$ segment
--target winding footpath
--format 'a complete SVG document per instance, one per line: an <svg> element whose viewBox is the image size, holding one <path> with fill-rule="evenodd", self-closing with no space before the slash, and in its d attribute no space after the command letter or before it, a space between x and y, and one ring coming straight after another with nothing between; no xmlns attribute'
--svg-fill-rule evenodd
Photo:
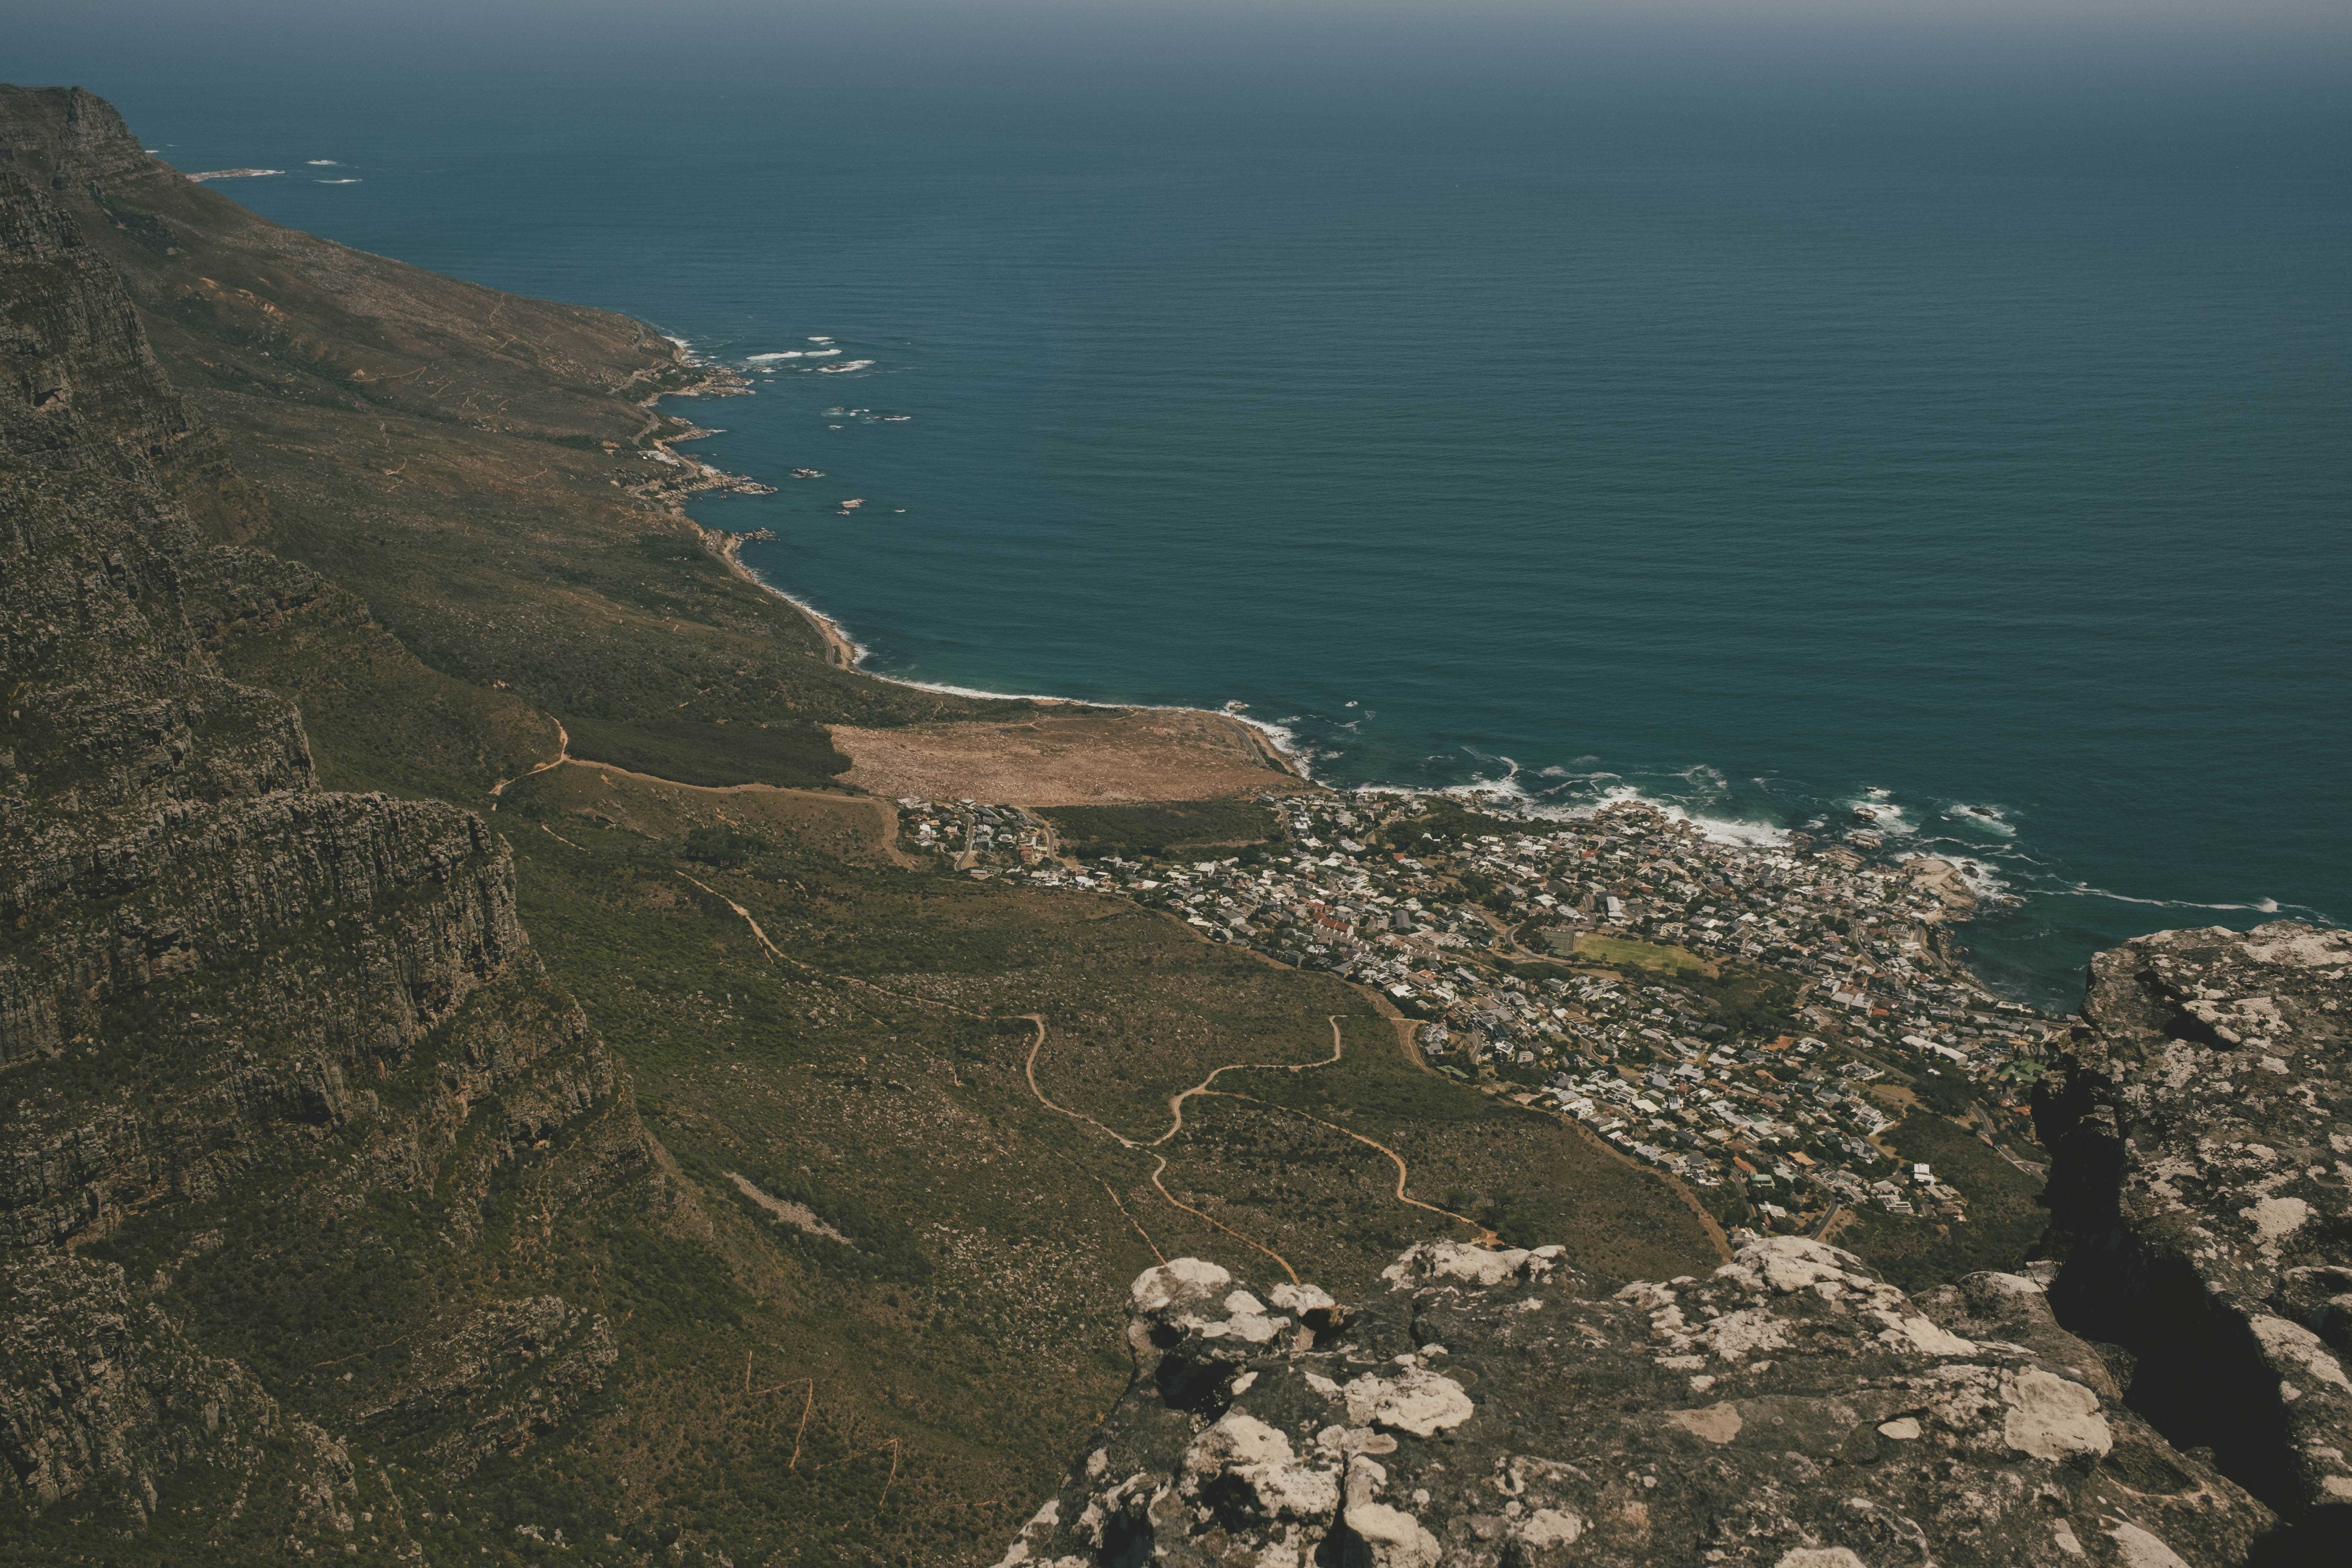
<svg viewBox="0 0 2352 1568"><path fill-rule="evenodd" d="M1168 1204L1273 1259L1296 1283L1299 1278L1290 1262L1275 1249L1174 1196L1163 1181L1170 1162L1159 1152L1185 1129L1184 1103L1199 1095L1230 1099L1297 1118L1347 1137L1381 1153L1395 1166L1394 1200L1470 1228L1476 1246L1500 1247L1499 1234L1478 1221L1411 1195L1409 1162L1394 1149L1360 1132L1286 1106L1213 1087L1223 1074L1242 1070L1298 1073L1339 1064L1345 1057L1339 1015L1327 1016L1332 1033L1332 1052L1326 1059L1303 1063L1229 1063L1215 1068L1198 1083L1169 1097L1170 1125L1148 1142L1132 1138L1090 1116L1053 1100L1037 1080L1036 1065L1047 1040L1047 1026L1042 1014L1011 1016L1032 1025L1035 1035L1024 1064L1024 1079L1033 1097L1045 1108L1102 1133L1126 1150L1153 1153L1155 1163L1150 1183ZM934 997L899 991L811 965L781 951L746 907L682 870L675 874L721 903L743 921L770 959L901 1002L939 1008L982 1021L996 1022L1000 1017ZM1668 1180L1664 1184L1688 1207L1718 1253L1727 1260L1731 1250L1718 1223L1682 1183ZM1655 1176L1573 1120L1532 1105L1518 1106L1581 1133L1605 1153ZM1422 1071L1432 1071L1416 1048L1412 1022L1398 1015L1385 1017L1397 1031L1401 1054ZM1158 1257L1161 1250L1104 1182L1120 1213Z"/></svg>
<svg viewBox="0 0 2352 1568"><path fill-rule="evenodd" d="M1183 1129L1183 1101L1209 1091L1218 1077L1234 1070L1285 1070L1295 1074L1316 1068L1336 1065L1343 1058L1344 1047L1338 1015L1328 1016L1333 1037L1333 1055L1320 1061L1297 1064L1274 1063L1233 1063L1218 1068L1199 1084L1169 1098L1168 1103L1172 1121L1168 1130L1147 1143L1131 1140L1094 1119L1057 1104L1045 1096L1036 1080L1035 1063L1045 1042L1045 1024L1038 1014L1019 1016L1035 1026L1037 1033L1024 1069L1033 1094L1049 1109L1095 1127L1130 1150L1155 1149L1167 1143Z"/></svg>
<svg viewBox="0 0 2352 1568"><path fill-rule="evenodd" d="M743 921L772 960L782 962L803 971L898 1000L939 1008L976 1019L995 1022L995 1016L934 997L896 991L856 977L820 968L788 955L774 944L748 909L684 871L675 874L722 903ZM1042 1034L1042 1021L1037 1025Z"/></svg>
<svg viewBox="0 0 2352 1568"><path fill-rule="evenodd" d="M568 731L560 721L550 715L551 722L554 723L557 731L558 750L556 756L549 761L536 764L524 774L512 778L500 780L494 784L489 792L493 797L500 796L510 784L562 765L570 761Z"/></svg>
<svg viewBox="0 0 2352 1568"><path fill-rule="evenodd" d="M1044 1107L1099 1131L1129 1150L1155 1152L1151 1184L1172 1205L1276 1260L1296 1284L1300 1279L1292 1265L1280 1253L1175 1197L1163 1184L1169 1160L1156 1152L1184 1130L1183 1103L1196 1096L1225 1098L1290 1115L1354 1140L1381 1153L1396 1167L1393 1196L1400 1203L1468 1226L1480 1246L1499 1246L1500 1238L1493 1230L1465 1216L1412 1197L1408 1191L1410 1170L1407 1161L1393 1149L1368 1136L1318 1117L1251 1096L1213 1088L1218 1077L1234 1070L1282 1070L1295 1074L1339 1063L1344 1057L1344 1040L1339 1015L1328 1016L1333 1037L1332 1056L1320 1061L1303 1063L1232 1063L1216 1068L1197 1084L1168 1099L1171 1124L1158 1137L1148 1142L1131 1139L1091 1117L1055 1102L1039 1086L1034 1068L1046 1040L1046 1026L1041 1016L1023 1015L1037 1032L1024 1065L1024 1076L1032 1093Z"/></svg>
<svg viewBox="0 0 2352 1568"><path fill-rule="evenodd" d="M1409 1171L1407 1162L1392 1149L1366 1135L1294 1109L1229 1091L1212 1091L1222 1097L1241 1100L1293 1116L1347 1136L1385 1155L1396 1167L1395 1198L1398 1202L1460 1223L1475 1230L1479 1246L1500 1247L1499 1234L1472 1218L1410 1196L1407 1188Z"/></svg>
<svg viewBox="0 0 2352 1568"><path fill-rule="evenodd" d="M1490 1228L1466 1216L1411 1196L1409 1163L1392 1148L1368 1136L1318 1117L1248 1095L1214 1089L1217 1079L1232 1071L1284 1071L1295 1074L1339 1064L1344 1058L1344 1037L1339 1015L1327 1016L1332 1033L1332 1052L1327 1058L1303 1063L1230 1063L1218 1067L1198 1083L1168 1098L1171 1123L1158 1137L1146 1141L1132 1139L1094 1118L1054 1101L1038 1082L1035 1067L1047 1040L1047 1026L1042 1014L1013 1016L1032 1025L1036 1034L1024 1064L1024 1078L1031 1093L1043 1107L1097 1131L1127 1150L1153 1152L1155 1164L1149 1181L1168 1204L1273 1259L1296 1284L1300 1279L1292 1264L1281 1253L1176 1197L1163 1183L1169 1159L1156 1152L1183 1132L1185 1102L1198 1096L1226 1098L1290 1115L1360 1142L1385 1156L1395 1166L1394 1199L1400 1203L1468 1226L1479 1246L1499 1246L1501 1238ZM856 978L818 969L782 952L747 908L681 870L676 875L725 905L743 921L770 959L898 1000L942 1008L978 1019L993 1021L993 1016L932 997L898 992ZM1115 1205L1158 1257L1160 1250L1105 1183Z"/></svg>

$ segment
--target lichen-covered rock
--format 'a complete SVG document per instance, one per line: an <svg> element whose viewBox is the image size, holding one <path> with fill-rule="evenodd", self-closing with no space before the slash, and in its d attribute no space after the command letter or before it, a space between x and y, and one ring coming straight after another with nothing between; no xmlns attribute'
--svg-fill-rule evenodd
<svg viewBox="0 0 2352 1568"><path fill-rule="evenodd" d="M2212 1447L2223 1468L2284 1514L2310 1552L2352 1554L2352 934L2280 921L2241 933L2218 928L2154 933L2095 959L2083 1019L2036 1095L2038 1130L2053 1152L2051 1255L2063 1263L2051 1297L2071 1326L2129 1351L2130 1399L2185 1446Z"/></svg>
<svg viewBox="0 0 2352 1568"><path fill-rule="evenodd" d="M1488 1250L1444 1242L1417 1246L1386 1273L1385 1287L1321 1330L1261 1306L1215 1266L1181 1258L1137 1280L1132 1341L1142 1352L1139 1377L1072 1475L1003 1558L1003 1567L1105 1568L1114 1564L1536 1568L1549 1564L1758 1563L1771 1568L1891 1568L1896 1564L2215 1564L2241 1563L2274 1521L2269 1511L2204 1462L2178 1454L2122 1403L2101 1357L2057 1326L2039 1284L1995 1273L1918 1299L1906 1298L1842 1250L1801 1238L1766 1238L1707 1277L1618 1286L1570 1268L1556 1248Z"/></svg>

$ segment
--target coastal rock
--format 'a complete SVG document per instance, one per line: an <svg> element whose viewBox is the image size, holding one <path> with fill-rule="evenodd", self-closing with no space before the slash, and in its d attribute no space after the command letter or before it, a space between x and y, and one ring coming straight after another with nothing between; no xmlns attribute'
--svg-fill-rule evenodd
<svg viewBox="0 0 2352 1568"><path fill-rule="evenodd" d="M1958 867L1948 861L1933 856L1920 856L1904 862L1903 870L1916 889L1935 900L1939 909L1927 918L1930 923L1969 919L1976 911L1979 901L1975 891L1968 883Z"/></svg>
<svg viewBox="0 0 2352 1568"><path fill-rule="evenodd" d="M1799 1237L1753 1241L1709 1276L1619 1285L1570 1268L1556 1248L1493 1250L1427 1242L1400 1257L1378 1290L1327 1331L1290 1323L1264 1342L1233 1331L1255 1301L1215 1265L1182 1258L1142 1276L1132 1296L1139 1374L1063 1489L1025 1528L999 1567L1099 1568L1129 1563L1524 1568L1554 1563L1749 1563L1790 1568L1920 1563L2242 1563L2274 1521L2269 1510L2201 1460L2176 1453L2125 1405L2097 1352L2057 1326L2041 1287L2023 1276L1991 1274L1909 1299L1840 1249Z"/></svg>
<svg viewBox="0 0 2352 1568"><path fill-rule="evenodd" d="M2036 1092L2037 1128L2053 1152L2049 1255L2063 1264L2050 1292L2062 1318L2080 1333L2118 1346L2131 1401L2183 1447L2210 1447L2224 1470L2285 1516L2302 1549L2342 1562L2352 1542L2352 934L2280 921L2242 933L2217 928L2154 933L2095 959L2083 1018Z"/></svg>

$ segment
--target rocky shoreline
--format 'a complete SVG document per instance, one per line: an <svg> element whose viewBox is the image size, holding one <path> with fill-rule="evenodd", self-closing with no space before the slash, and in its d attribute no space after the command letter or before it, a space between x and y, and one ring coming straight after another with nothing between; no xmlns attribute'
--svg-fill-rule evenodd
<svg viewBox="0 0 2352 1568"><path fill-rule="evenodd" d="M950 690L921 682L887 676L861 668L868 651L830 616L759 574L740 558L749 536L699 523L688 515L684 503L699 493L774 494L775 487L722 470L673 447L718 433L670 416L679 427L648 442L648 447L688 472L683 483L656 480L636 490L693 527L703 543L735 576L791 605L822 637L830 664L873 679L919 690ZM1005 695L1003 700L1055 708L1090 709L1108 713L1170 711L1198 715L1234 729L1267 767L1303 783L1313 783L1302 759L1284 749L1270 728L1228 711L1181 705L1139 706L1059 697ZM686 388L656 394L644 402L647 410L668 396L729 396L752 394L753 385L737 372L699 360L677 340L670 339L679 364L706 372L706 380ZM954 691L955 695L996 695Z"/></svg>

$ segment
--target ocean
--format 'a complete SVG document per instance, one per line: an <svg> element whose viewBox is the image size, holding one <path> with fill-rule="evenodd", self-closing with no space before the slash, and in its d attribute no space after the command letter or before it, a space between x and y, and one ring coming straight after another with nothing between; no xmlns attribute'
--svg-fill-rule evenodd
<svg viewBox="0 0 2352 1568"><path fill-rule="evenodd" d="M753 377L756 396L672 407L724 430L697 450L778 490L698 502L704 521L779 536L745 551L755 569L840 621L880 673L982 690L1243 709L1282 731L1328 783L1486 788L1554 810L1637 793L1737 835L1848 831L1866 812L1894 847L1964 858L1997 903L1962 936L1994 985L2064 1011L2097 948L2168 925L2352 918L2352 811L2344 785L2352 693L2352 97L2036 75L1848 90L1729 72L1706 84L1599 69L1478 93L1367 70L1281 93L1029 79L1015 89L837 79L700 62L684 89L599 93L550 72L221 91L216 80L82 74L176 165L286 170L216 187L270 218L500 288L626 310Z"/></svg>

